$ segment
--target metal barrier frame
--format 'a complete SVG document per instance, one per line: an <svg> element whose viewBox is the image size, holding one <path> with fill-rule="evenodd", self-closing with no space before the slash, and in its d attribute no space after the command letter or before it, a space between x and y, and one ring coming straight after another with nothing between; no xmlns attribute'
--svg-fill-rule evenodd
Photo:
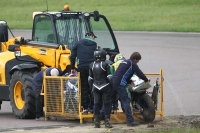
<svg viewBox="0 0 200 133"><path fill-rule="evenodd" d="M160 101L160 105L161 109L160 110L156 110L156 115L160 115L160 119L156 119L155 117L155 120L164 120L164 101L163 86L163 82L164 80L163 75L163 71L164 70L160 69L160 73L152 73L144 74L148 77L149 76L155 76L159 77L160 89L160 97L157 98L161 100L158 101ZM133 114L135 119L138 121L143 121L138 117L140 113L135 113Z"/></svg>
<svg viewBox="0 0 200 133"><path fill-rule="evenodd" d="M63 80L66 79L64 80L73 79L78 80L78 88L79 88L79 83L80 85L79 80L80 82L79 77L69 77L71 78L67 77L59 76L60 77L56 76L46 76L46 74L44 74L43 84L43 88L40 95L44 95L44 106L45 120L48 120L48 116L63 116L67 117L71 119L79 119L79 115L77 114L73 114L73 117L71 114L67 113L65 113L64 108L64 93ZM51 79L52 77L52 79L59 78L61 81L61 94L60 92L61 96L61 101L62 101L61 103L62 109L61 113L55 112L51 113L53 112L47 112L47 94L46 96L47 92L46 83L47 79ZM80 101L80 99L78 96L78 101ZM79 93L79 89L78 89L78 93Z"/></svg>

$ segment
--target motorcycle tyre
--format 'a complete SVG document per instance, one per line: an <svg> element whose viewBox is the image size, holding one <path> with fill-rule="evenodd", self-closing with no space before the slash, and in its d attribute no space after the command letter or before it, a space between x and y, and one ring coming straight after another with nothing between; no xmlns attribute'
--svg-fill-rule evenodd
<svg viewBox="0 0 200 133"><path fill-rule="evenodd" d="M148 94L145 94L140 97L140 101L139 103L142 108L143 108L143 112L141 114L143 117L144 122L148 122L149 123L153 121L154 121L156 112L155 113L155 108L154 103L152 99Z"/></svg>

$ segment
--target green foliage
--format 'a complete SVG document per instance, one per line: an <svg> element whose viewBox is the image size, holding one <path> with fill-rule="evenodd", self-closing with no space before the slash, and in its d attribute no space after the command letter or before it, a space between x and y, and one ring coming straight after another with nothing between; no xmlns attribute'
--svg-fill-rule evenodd
<svg viewBox="0 0 200 133"><path fill-rule="evenodd" d="M91 11L97 10L108 18L109 21L113 30L124 31L161 31L194 32L200 32L200 0L123 0L75 0L58 0L60 1L52 0L47 0L48 4L48 11L58 11L63 9L66 4L70 5L70 9L76 11L93 12ZM46 0L34 0L30 1L26 0L0 0L1 10L0 19L7 21L10 28L15 29L32 29L32 16L33 12L38 11L42 11L47 10Z"/></svg>

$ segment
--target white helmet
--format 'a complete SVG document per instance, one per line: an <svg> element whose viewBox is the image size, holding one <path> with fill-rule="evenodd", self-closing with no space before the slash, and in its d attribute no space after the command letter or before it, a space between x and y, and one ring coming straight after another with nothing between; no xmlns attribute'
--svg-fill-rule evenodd
<svg viewBox="0 0 200 133"><path fill-rule="evenodd" d="M50 71L51 76L58 76L59 74L59 73L58 69L54 68Z"/></svg>

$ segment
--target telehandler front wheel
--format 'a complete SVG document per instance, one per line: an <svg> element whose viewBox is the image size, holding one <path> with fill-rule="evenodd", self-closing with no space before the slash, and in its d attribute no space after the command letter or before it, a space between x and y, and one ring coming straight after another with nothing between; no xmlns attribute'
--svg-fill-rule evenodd
<svg viewBox="0 0 200 133"><path fill-rule="evenodd" d="M12 76L11 80L10 81L10 85L9 89L10 93L10 103L12 107L12 110L15 116L21 119L35 118L35 96L32 87L32 81L36 73L37 72L25 71L15 71Z"/></svg>

